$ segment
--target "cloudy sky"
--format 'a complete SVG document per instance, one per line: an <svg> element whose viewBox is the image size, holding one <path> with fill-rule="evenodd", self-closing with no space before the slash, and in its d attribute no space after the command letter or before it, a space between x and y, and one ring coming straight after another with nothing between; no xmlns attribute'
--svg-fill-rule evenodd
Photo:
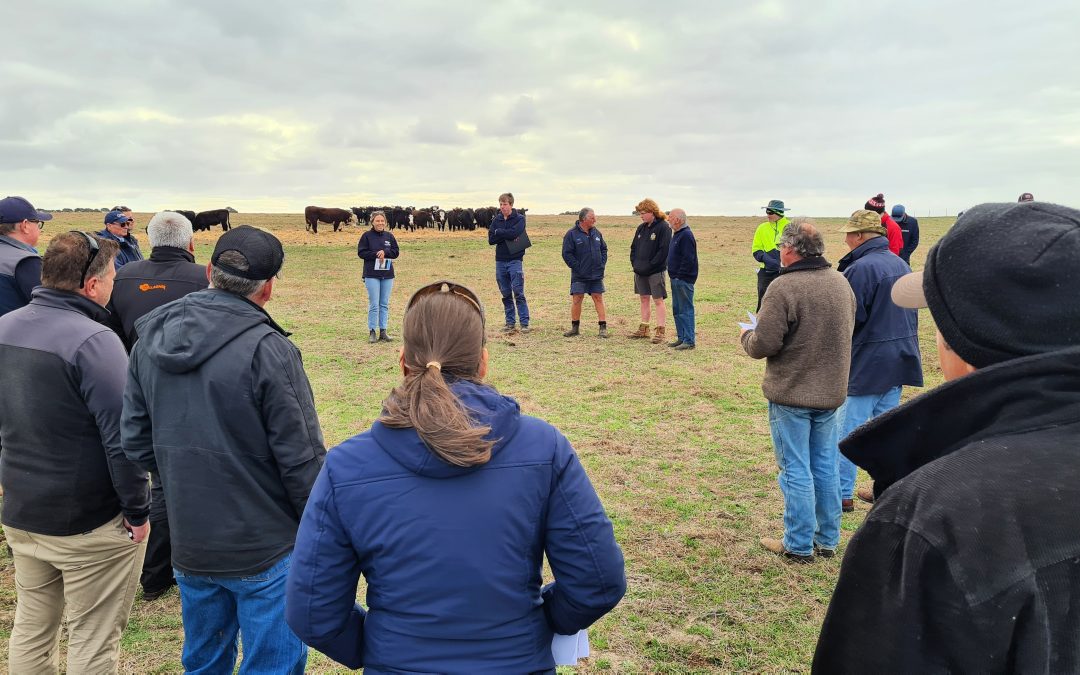
<svg viewBox="0 0 1080 675"><path fill-rule="evenodd" d="M770 198L783 198L797 214L845 215L878 191L921 216L950 214L981 201L1013 201L1021 191L1076 207L1080 161L1080 4L1075 0L948 2L765 1L505 0L491 3L228 0L41 0L2 3L0 18L8 38L0 60L0 194L22 194L43 208L128 204L137 210L233 206L241 211L300 211L306 205L406 204L478 207L508 189L535 212L556 212L590 205L602 213L628 214L642 196L698 214L754 214Z"/></svg>

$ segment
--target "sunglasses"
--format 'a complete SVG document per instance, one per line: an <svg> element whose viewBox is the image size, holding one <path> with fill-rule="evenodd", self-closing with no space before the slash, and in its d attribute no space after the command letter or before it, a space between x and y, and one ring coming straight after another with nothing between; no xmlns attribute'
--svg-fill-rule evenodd
<svg viewBox="0 0 1080 675"><path fill-rule="evenodd" d="M454 282L444 280L431 283L422 287L413 293L406 306L406 313L422 298L439 293L450 293L465 300L477 311L481 319L483 329L486 325L484 310L478 296L470 289Z"/></svg>
<svg viewBox="0 0 1080 675"><path fill-rule="evenodd" d="M82 231L70 231L74 233L81 235L85 238L90 249L89 255L81 275L79 287L81 290L84 286L86 276L93 262L97 256L100 250L100 246L96 238Z"/></svg>
<svg viewBox="0 0 1080 675"><path fill-rule="evenodd" d="M36 224L39 228L39 230L42 230L44 226L45 221L40 220L28 219L28 222Z"/></svg>

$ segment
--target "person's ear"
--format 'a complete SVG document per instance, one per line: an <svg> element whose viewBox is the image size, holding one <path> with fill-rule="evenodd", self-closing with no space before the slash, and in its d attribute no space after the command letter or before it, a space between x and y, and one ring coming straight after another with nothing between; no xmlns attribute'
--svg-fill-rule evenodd
<svg viewBox="0 0 1080 675"><path fill-rule="evenodd" d="M482 350L480 365L478 371L478 376L481 380L485 378L488 372L489 360L489 352L485 346Z"/></svg>
<svg viewBox="0 0 1080 675"><path fill-rule="evenodd" d="M212 283L212 263L208 261L206 268L206 275L207 281Z"/></svg>
<svg viewBox="0 0 1080 675"><path fill-rule="evenodd" d="M194 254L194 241L193 237L189 240L188 244L187 249L188 252Z"/></svg>

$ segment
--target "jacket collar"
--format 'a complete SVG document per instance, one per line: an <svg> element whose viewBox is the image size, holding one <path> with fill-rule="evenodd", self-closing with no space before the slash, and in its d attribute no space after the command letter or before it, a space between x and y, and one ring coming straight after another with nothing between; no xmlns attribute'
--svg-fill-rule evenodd
<svg viewBox="0 0 1080 675"><path fill-rule="evenodd" d="M286 337L292 336L291 332L287 331L276 322L263 307L261 307L247 298L233 293L216 289L210 288L205 290L207 290L223 294L222 297L226 297L242 301L265 316L269 324L272 328Z"/></svg>
<svg viewBox="0 0 1080 675"><path fill-rule="evenodd" d="M594 225L590 230L586 232L581 226L580 221L575 221L574 228L580 232L587 237L591 237L595 233L599 234L599 229Z"/></svg>
<svg viewBox="0 0 1080 675"><path fill-rule="evenodd" d="M169 262L183 260L194 263L195 262L194 255L190 252L184 249L170 246L157 246L152 249L149 260L152 262Z"/></svg>
<svg viewBox="0 0 1080 675"><path fill-rule="evenodd" d="M822 255L817 257L805 258L798 261L789 266L779 268L779 273L784 274L794 272L827 268L832 266Z"/></svg>
<svg viewBox="0 0 1080 675"><path fill-rule="evenodd" d="M0 235L0 243L38 254L38 252L36 248L18 240L7 236Z"/></svg>
<svg viewBox="0 0 1080 675"><path fill-rule="evenodd" d="M108 310L82 295L71 291L65 291L39 286L32 291L30 304L64 310L77 312L99 323L104 321L111 315Z"/></svg>
<svg viewBox="0 0 1080 675"><path fill-rule="evenodd" d="M888 487L924 465L971 444L996 436L1055 426L1080 420L1080 346L1067 349L1005 361L947 383L859 427L840 443L840 451L853 462L866 470L875 480L875 494L879 495Z"/></svg>
<svg viewBox="0 0 1080 675"><path fill-rule="evenodd" d="M97 233L97 236L109 239L116 242L122 246L132 247L138 245L137 240L133 234L130 234L126 237L118 237L114 235L106 228Z"/></svg>
<svg viewBox="0 0 1080 675"><path fill-rule="evenodd" d="M856 261L867 255L885 250L888 251L888 240L886 236L879 236L865 242L841 258L837 267L841 271Z"/></svg>

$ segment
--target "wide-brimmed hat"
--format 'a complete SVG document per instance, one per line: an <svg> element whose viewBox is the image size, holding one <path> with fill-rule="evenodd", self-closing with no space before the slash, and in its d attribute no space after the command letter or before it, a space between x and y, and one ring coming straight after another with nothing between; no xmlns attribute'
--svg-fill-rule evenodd
<svg viewBox="0 0 1080 675"><path fill-rule="evenodd" d="M786 212L788 210L785 206L783 201L774 199L775 200L770 200L766 206L760 207L769 211L774 211L780 213Z"/></svg>
<svg viewBox="0 0 1080 675"><path fill-rule="evenodd" d="M867 209L860 209L853 212L846 223L838 231L844 233L873 232L882 235L888 234L886 228L881 222L881 214Z"/></svg>
<svg viewBox="0 0 1080 675"><path fill-rule="evenodd" d="M983 204L969 209L928 252L925 269L903 276L893 285L891 296L895 304L909 308L928 307L947 345L966 362L980 369L1010 359L1080 346L1080 306L1075 296L1080 283L1080 211L1060 205L1039 202Z"/></svg>

